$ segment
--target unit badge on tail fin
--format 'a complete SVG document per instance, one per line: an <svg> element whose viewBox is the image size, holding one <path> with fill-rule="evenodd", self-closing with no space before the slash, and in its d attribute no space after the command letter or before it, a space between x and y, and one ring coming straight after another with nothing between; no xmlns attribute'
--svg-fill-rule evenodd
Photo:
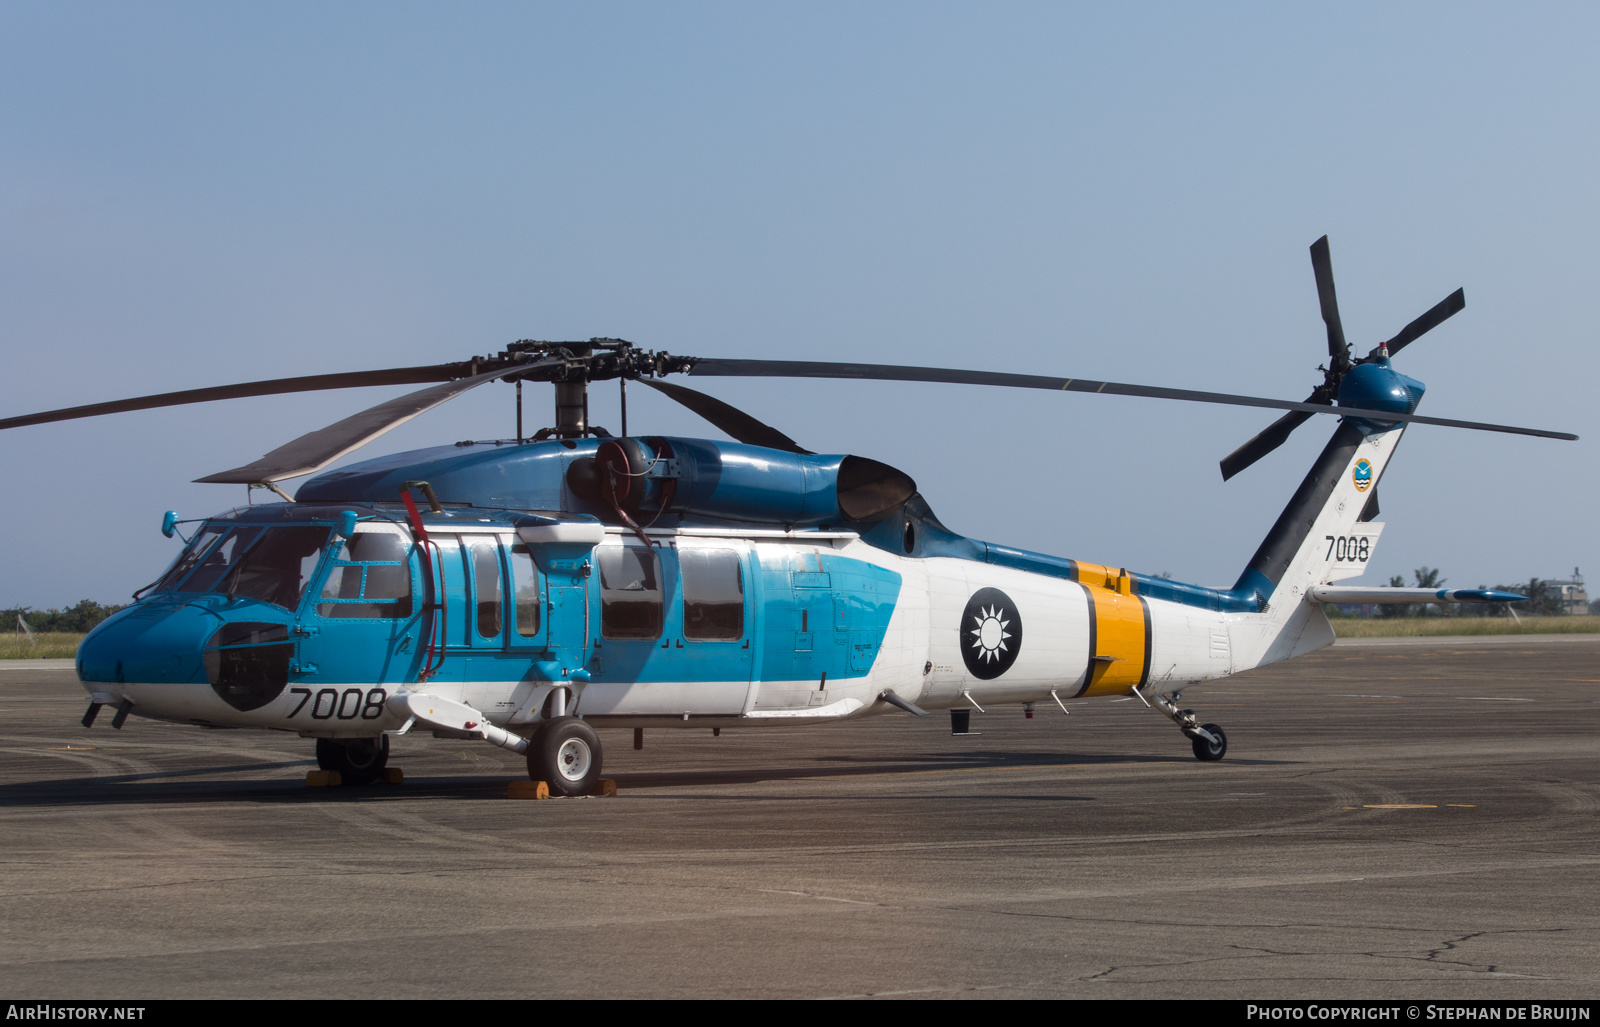
<svg viewBox="0 0 1600 1027"><path fill-rule="evenodd" d="M1366 459L1361 459L1355 465L1352 472L1353 483L1358 492L1366 492L1372 483L1373 475L1373 469L1371 463Z"/></svg>

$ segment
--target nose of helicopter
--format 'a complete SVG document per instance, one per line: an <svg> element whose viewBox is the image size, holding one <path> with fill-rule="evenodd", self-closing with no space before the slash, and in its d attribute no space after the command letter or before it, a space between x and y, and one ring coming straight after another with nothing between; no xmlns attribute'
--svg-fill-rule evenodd
<svg viewBox="0 0 1600 1027"><path fill-rule="evenodd" d="M82 682L132 682L177 683L205 680L202 655L206 640L219 626L223 618L200 603L151 600L133 605L107 619L89 633L77 649L77 671Z"/></svg>

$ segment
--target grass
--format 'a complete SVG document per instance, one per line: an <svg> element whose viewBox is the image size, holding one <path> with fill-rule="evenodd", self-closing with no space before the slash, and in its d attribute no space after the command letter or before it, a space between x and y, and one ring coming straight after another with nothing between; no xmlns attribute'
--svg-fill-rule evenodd
<svg viewBox="0 0 1600 1027"><path fill-rule="evenodd" d="M1410 617L1388 618L1331 618L1337 637L1348 638L1536 634L1600 633L1600 616L1522 616L1520 624L1511 617Z"/></svg>
<svg viewBox="0 0 1600 1027"><path fill-rule="evenodd" d="M56 632L35 632L35 642L30 642L25 634L0 634L0 659L28 659L73 658L78 646L84 637L84 633Z"/></svg>

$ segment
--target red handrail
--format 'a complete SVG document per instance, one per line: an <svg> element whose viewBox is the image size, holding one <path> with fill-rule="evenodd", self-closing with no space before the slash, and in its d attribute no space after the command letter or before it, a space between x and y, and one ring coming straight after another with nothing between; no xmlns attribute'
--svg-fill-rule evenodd
<svg viewBox="0 0 1600 1027"><path fill-rule="evenodd" d="M442 668L445 658L448 609L443 590L442 551L428 534L408 488L403 485L401 495L416 542L422 552L427 596L423 605L426 620L423 629L426 640L424 644L422 667L418 675L418 683L426 682ZM435 575L435 563L439 571Z"/></svg>

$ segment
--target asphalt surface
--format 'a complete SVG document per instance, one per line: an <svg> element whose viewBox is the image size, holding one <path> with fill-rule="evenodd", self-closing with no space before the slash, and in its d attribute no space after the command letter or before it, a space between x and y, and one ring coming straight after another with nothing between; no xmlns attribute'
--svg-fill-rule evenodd
<svg viewBox="0 0 1600 1027"><path fill-rule="evenodd" d="M975 736L952 738L945 715L788 730L650 732L636 753L629 732L602 732L615 799L506 800L505 784L526 774L515 755L483 744L406 736L393 744L404 785L307 789L312 742L288 735L194 729L131 719L123 731L78 726L86 701L67 664L0 663L0 992L32 998L293 997L739 997L1594 998L1600 989L1600 635L1356 642L1190 692L1185 703L1229 732L1229 757L1202 765L1172 724L1134 700L1094 702L1025 719L1016 708L972 715Z"/></svg>

